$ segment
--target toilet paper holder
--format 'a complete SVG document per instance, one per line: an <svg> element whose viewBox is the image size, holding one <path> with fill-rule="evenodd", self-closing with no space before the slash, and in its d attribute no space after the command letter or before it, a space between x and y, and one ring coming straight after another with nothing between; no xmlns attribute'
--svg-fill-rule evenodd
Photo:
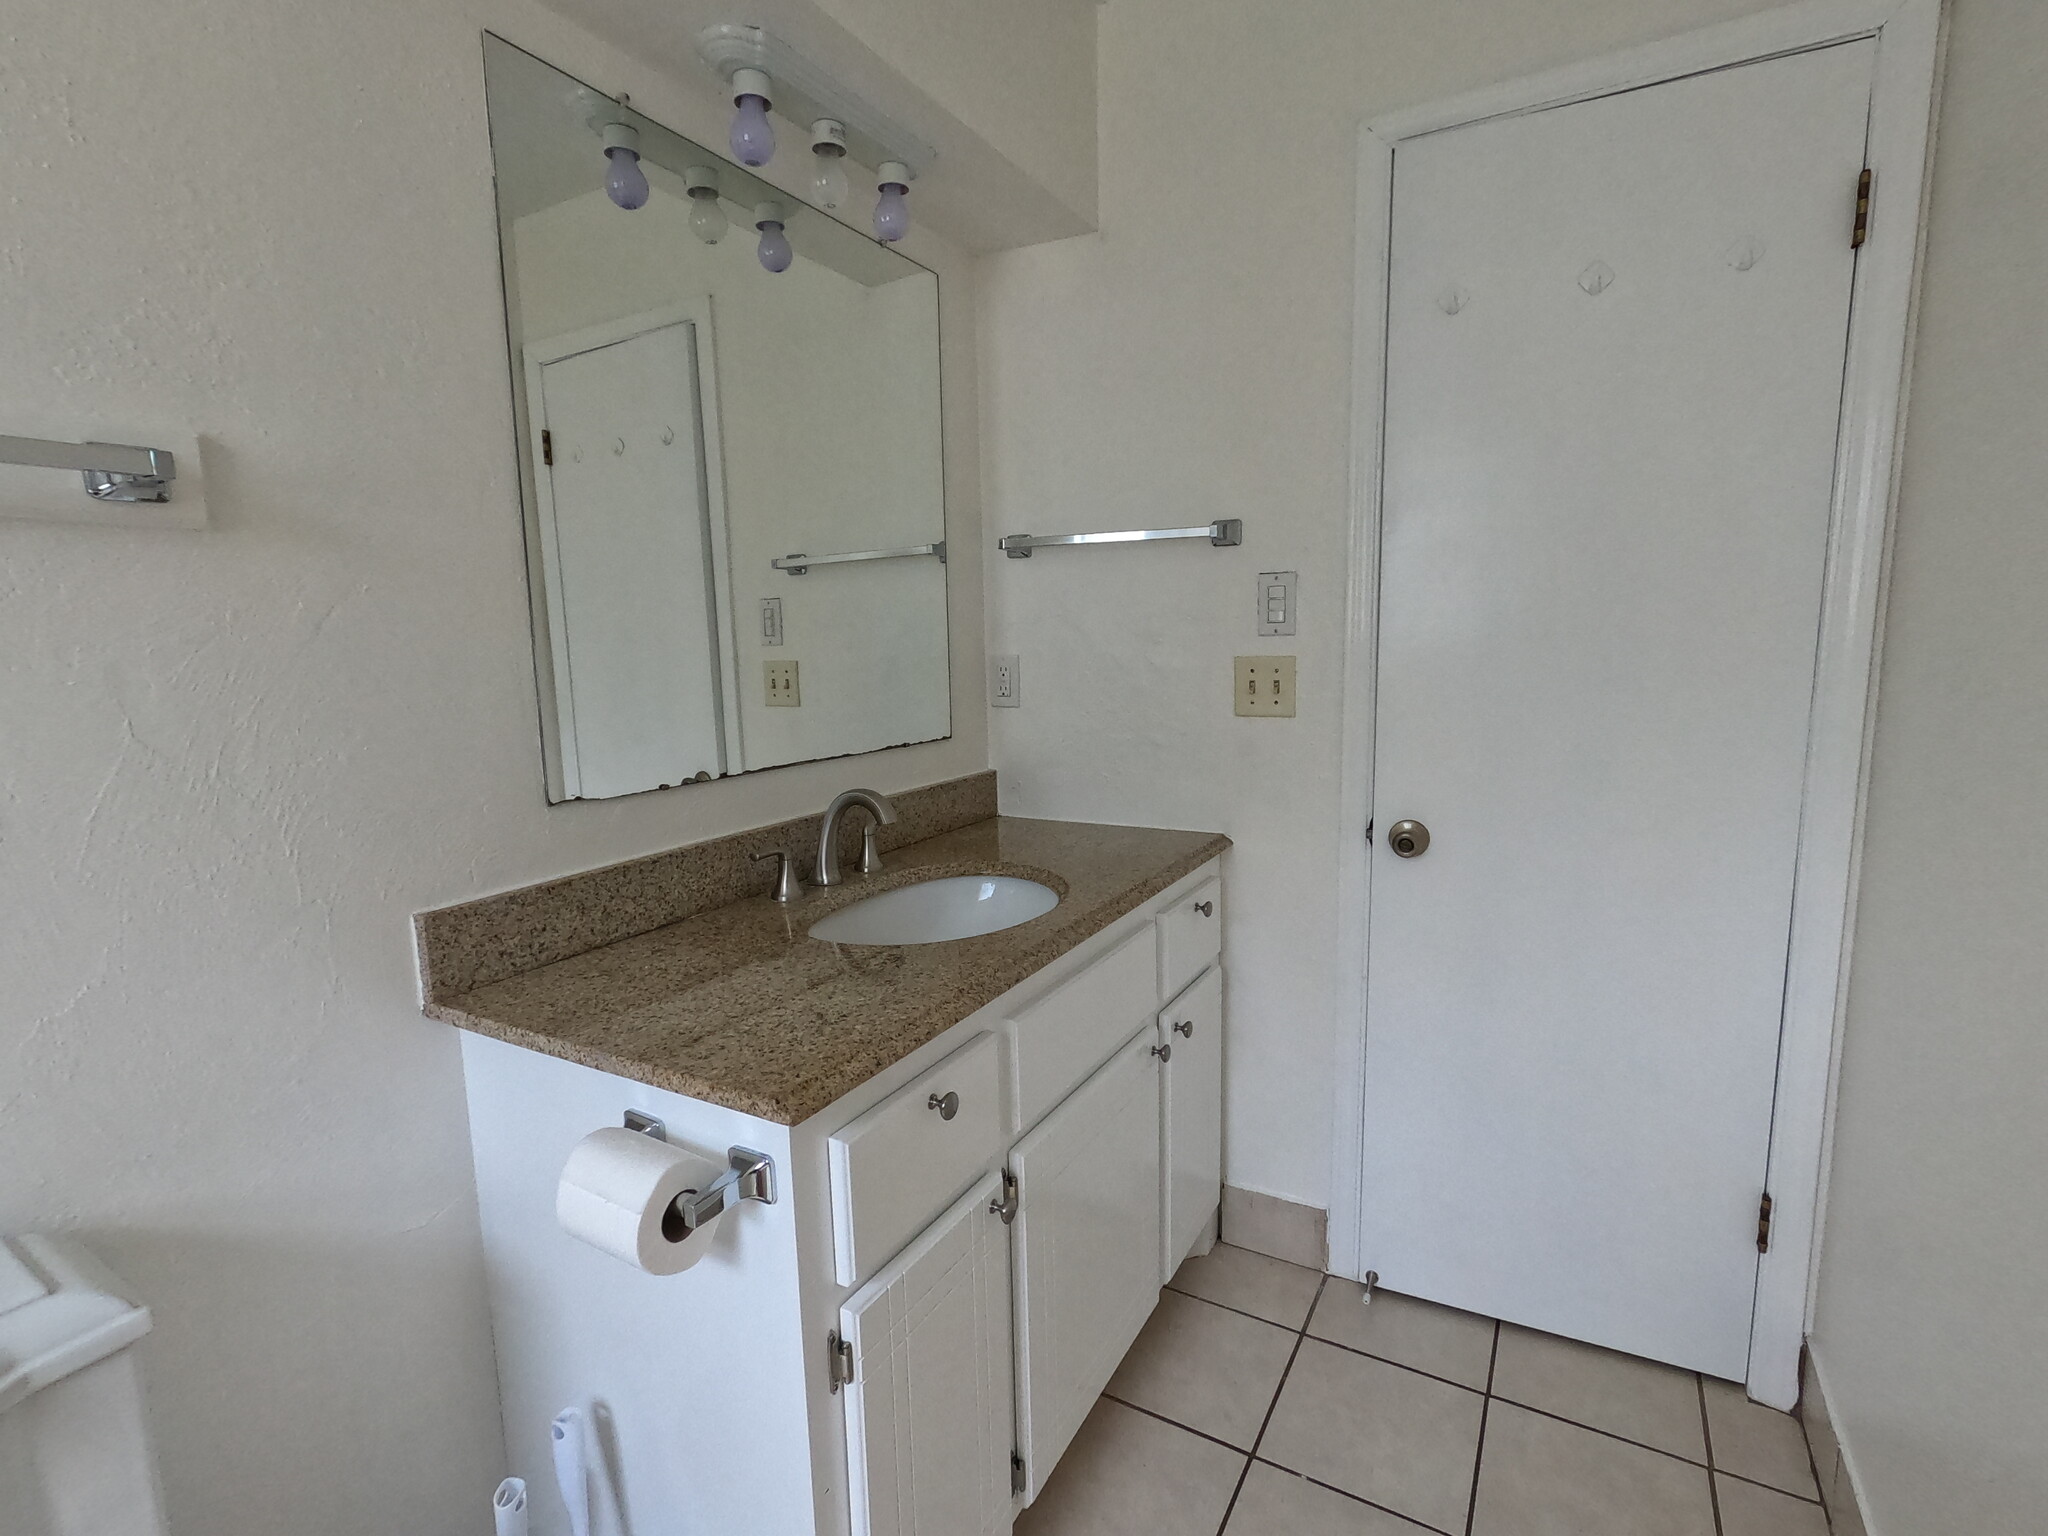
<svg viewBox="0 0 2048 1536"><path fill-rule="evenodd" d="M776 1202L774 1166L767 1154L732 1145L727 1151L728 1169L706 1189L677 1196L671 1207L686 1235L707 1223L739 1201L750 1200L772 1205ZM630 1109L623 1116L624 1128L667 1142L666 1128L661 1119Z"/></svg>

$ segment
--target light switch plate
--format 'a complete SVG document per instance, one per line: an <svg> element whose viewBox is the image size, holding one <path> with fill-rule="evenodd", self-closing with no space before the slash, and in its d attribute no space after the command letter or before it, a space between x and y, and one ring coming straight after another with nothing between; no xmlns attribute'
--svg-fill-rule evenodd
<svg viewBox="0 0 2048 1536"><path fill-rule="evenodd" d="M989 658L989 701L992 707L1016 708L1021 706L1021 677L1019 657L1015 654L992 654Z"/></svg>
<svg viewBox="0 0 2048 1536"><path fill-rule="evenodd" d="M778 597L761 598L761 642L763 646L781 646L784 642L782 610L782 599Z"/></svg>
<svg viewBox="0 0 2048 1536"><path fill-rule="evenodd" d="M793 660L785 661L768 661L764 663L765 677L766 704L771 707L800 707L799 663Z"/></svg>
<svg viewBox="0 0 2048 1536"><path fill-rule="evenodd" d="M1257 635L1262 636L1293 636L1296 632L1296 597L1299 577L1296 571L1260 572L1257 591Z"/></svg>
<svg viewBox="0 0 2048 1536"><path fill-rule="evenodd" d="M1235 714L1248 717L1293 718L1296 714L1295 691L1296 656L1239 656L1234 659Z"/></svg>

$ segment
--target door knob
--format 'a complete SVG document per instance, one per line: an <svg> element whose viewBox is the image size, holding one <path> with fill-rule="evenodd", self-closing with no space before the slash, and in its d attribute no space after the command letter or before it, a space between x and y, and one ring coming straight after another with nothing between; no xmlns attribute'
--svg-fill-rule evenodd
<svg viewBox="0 0 2048 1536"><path fill-rule="evenodd" d="M949 1091L942 1095L935 1092L931 1094L928 1100L928 1107L937 1112L942 1120L949 1121L956 1115L960 1102L957 1092Z"/></svg>
<svg viewBox="0 0 2048 1536"><path fill-rule="evenodd" d="M1388 829L1387 838L1388 845L1397 856L1404 858L1415 858L1426 852L1430 844L1430 831L1423 823L1413 820L1401 820Z"/></svg>

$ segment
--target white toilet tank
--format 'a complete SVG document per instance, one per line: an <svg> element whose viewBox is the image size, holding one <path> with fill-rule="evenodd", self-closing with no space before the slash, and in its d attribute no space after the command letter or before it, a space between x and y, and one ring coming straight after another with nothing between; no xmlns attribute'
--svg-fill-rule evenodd
<svg viewBox="0 0 2048 1536"><path fill-rule="evenodd" d="M69 1239L32 1235L0 1240L0 1532L8 1536L164 1536L160 1488L144 1412L138 1367L131 1346L150 1329L150 1315L91 1254Z"/></svg>

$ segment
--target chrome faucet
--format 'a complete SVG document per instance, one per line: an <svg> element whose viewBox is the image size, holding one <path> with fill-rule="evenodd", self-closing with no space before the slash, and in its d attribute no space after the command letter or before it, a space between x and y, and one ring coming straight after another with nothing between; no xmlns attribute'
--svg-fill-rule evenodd
<svg viewBox="0 0 2048 1536"><path fill-rule="evenodd" d="M875 820L865 829L861 870L863 874L874 874L882 867L876 844L876 826L894 824L898 818L892 803L878 792L858 787L841 793L831 802L822 819L813 883L822 888L842 883L836 839L841 815L849 806L862 806L870 812Z"/></svg>

